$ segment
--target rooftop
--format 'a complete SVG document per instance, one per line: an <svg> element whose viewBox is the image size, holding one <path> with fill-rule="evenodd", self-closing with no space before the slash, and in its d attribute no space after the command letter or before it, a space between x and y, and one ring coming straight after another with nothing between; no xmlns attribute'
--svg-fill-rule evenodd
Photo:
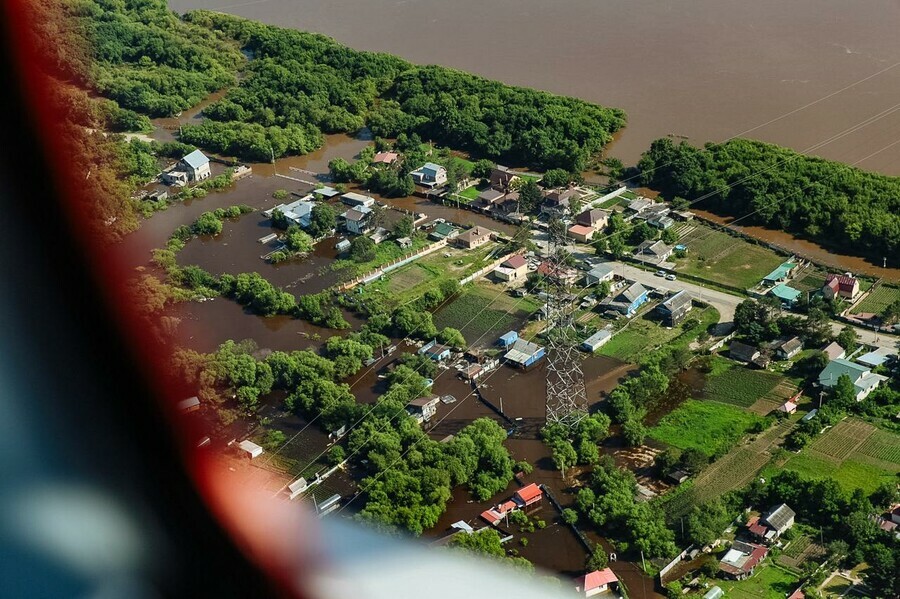
<svg viewBox="0 0 900 599"><path fill-rule="evenodd" d="M206 156L198 149L186 155L182 160L184 162L189 166L194 169L198 168L209 163L209 158Z"/></svg>
<svg viewBox="0 0 900 599"><path fill-rule="evenodd" d="M763 278L766 281L779 281L785 279L792 270L796 267L796 263L785 262Z"/></svg>
<svg viewBox="0 0 900 599"><path fill-rule="evenodd" d="M508 268L517 269L527 265L527 261L523 255L519 254L515 254L503 262L501 265Z"/></svg>

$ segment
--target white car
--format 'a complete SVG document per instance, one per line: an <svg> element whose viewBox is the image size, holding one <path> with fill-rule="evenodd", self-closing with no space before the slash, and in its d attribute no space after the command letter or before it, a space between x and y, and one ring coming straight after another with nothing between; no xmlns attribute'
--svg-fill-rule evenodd
<svg viewBox="0 0 900 599"><path fill-rule="evenodd" d="M661 270L659 270L655 272L655 276L663 277L666 275L665 271Z"/></svg>
<svg viewBox="0 0 900 599"><path fill-rule="evenodd" d="M670 281L675 281L676 279L676 275L674 274L667 274L665 278Z"/></svg>

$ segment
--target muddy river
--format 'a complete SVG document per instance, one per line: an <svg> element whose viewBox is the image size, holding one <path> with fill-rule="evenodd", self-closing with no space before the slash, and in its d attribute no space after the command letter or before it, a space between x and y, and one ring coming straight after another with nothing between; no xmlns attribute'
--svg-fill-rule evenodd
<svg viewBox="0 0 900 599"><path fill-rule="evenodd" d="M394 53L418 63L435 63L462 69L514 84L529 86L623 108L630 122L611 152L627 162L634 162L652 139L674 133L700 144L742 134L802 150L898 103L900 79L900 42L895 30L900 19L900 4L890 0L873 0L864 3L835 0L686 0L563 0L555 3L536 0L412 0L169 0L175 11L208 7L274 24L325 33L352 47ZM864 158L895 140L900 114L894 113L817 151L825 157L851 162ZM861 167L900 175L900 145L860 162Z"/></svg>

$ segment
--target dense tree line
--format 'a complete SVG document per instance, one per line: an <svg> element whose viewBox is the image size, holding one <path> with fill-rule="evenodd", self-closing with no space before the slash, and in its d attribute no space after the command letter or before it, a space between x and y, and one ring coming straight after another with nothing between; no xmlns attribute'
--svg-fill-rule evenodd
<svg viewBox="0 0 900 599"><path fill-rule="evenodd" d="M354 132L366 124L378 135L385 137L416 133L423 138L489 158L501 158L540 168L560 167L572 172L583 169L589 156L599 151L626 122L621 110L601 107L581 100L511 86L447 68L432 66L417 66L390 55L351 50L322 35L282 29L218 13L199 11L186 14L186 24L221 33L237 42L254 56L246 68L248 76L224 98L204 111L210 121L202 132L209 143L220 137L229 142L233 154L259 156L259 145L244 149L234 146L235 129L250 124L281 130L302 125L324 132ZM275 155L299 152L289 147L275 147Z"/></svg>
<svg viewBox="0 0 900 599"><path fill-rule="evenodd" d="M689 200L704 198L700 205L720 213L740 217L752 213L752 222L787 231L837 250L880 258L900 253L900 178L871 173L840 163L803 155L785 148L756 141L737 139L720 144L708 144L702 149L683 142L677 145L665 138L654 141L639 163L643 184L653 187L669 197L680 196Z"/></svg>

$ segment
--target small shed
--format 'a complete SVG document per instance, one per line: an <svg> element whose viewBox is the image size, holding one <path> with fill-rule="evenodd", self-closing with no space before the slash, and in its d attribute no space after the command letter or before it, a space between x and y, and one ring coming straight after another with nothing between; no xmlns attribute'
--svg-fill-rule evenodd
<svg viewBox="0 0 900 599"><path fill-rule="evenodd" d="M721 599L725 594L723 590L718 586L714 586L710 589L704 594L703 599Z"/></svg>
<svg viewBox="0 0 900 599"><path fill-rule="evenodd" d="M505 360L515 366L526 368L534 364L544 357L545 353L545 349L534 343L518 338L504 355Z"/></svg>
<svg viewBox="0 0 900 599"><path fill-rule="evenodd" d="M778 411L781 413L789 414L794 414L797 410L797 404L790 400L779 406Z"/></svg>
<svg viewBox="0 0 900 599"><path fill-rule="evenodd" d="M200 401L198 397L194 396L178 402L177 406L178 410L182 413L188 413L196 411L200 409Z"/></svg>
<svg viewBox="0 0 900 599"><path fill-rule="evenodd" d="M288 489L290 494L290 499L293 500L307 489L308 483L304 477L300 477L300 478L293 482L288 485Z"/></svg>
<svg viewBox="0 0 900 599"><path fill-rule="evenodd" d="M612 338L612 331L605 328L598 331L583 341L580 347L586 351L593 352L601 347Z"/></svg>
<svg viewBox="0 0 900 599"><path fill-rule="evenodd" d="M498 341L498 344L502 347L507 347L512 345L518 339L518 335L516 331L509 331L501 336Z"/></svg>
<svg viewBox="0 0 900 599"><path fill-rule="evenodd" d="M412 246L412 239L408 237L403 237L396 240L396 241L400 248L407 249Z"/></svg>
<svg viewBox="0 0 900 599"><path fill-rule="evenodd" d="M249 440L244 440L239 443L239 448L244 452L252 459L258 457L264 453L263 448L255 443Z"/></svg>
<svg viewBox="0 0 900 599"><path fill-rule="evenodd" d="M335 245L335 249L339 252L343 252L349 250L351 245L350 240L342 239Z"/></svg>

